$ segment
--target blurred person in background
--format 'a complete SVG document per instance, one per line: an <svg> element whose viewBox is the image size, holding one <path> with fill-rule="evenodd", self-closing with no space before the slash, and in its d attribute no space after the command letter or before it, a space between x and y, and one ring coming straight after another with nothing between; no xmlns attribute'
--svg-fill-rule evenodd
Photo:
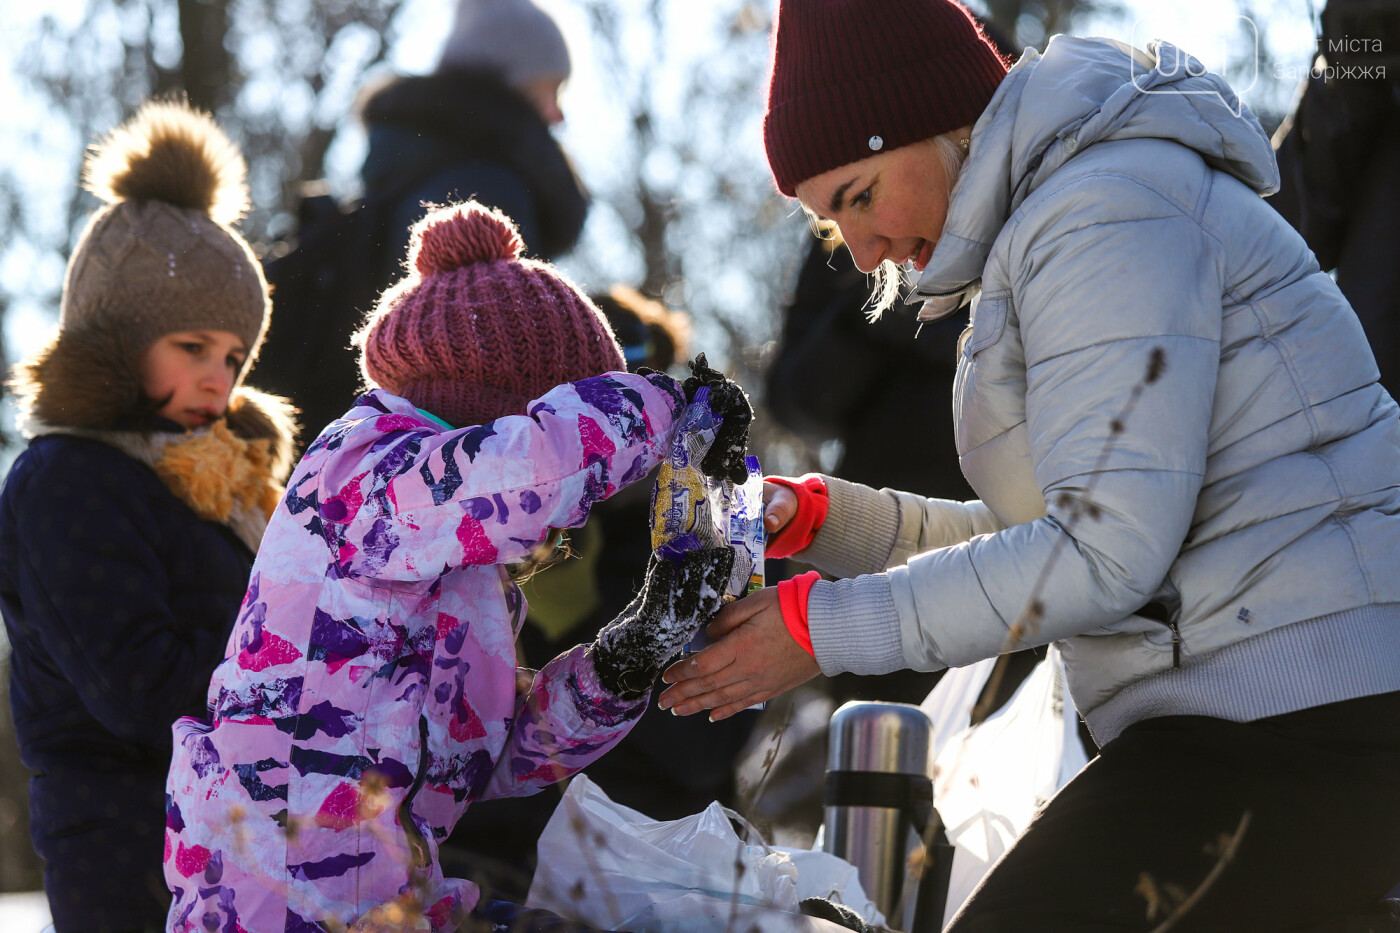
<svg viewBox="0 0 1400 933"><path fill-rule="evenodd" d="M366 85L356 108L368 136L368 152L360 171L364 199L348 210L328 193L304 198L296 240L276 245L264 259L280 313L263 353L259 375L272 389L293 399L308 425L322 426L343 413L363 388L349 345L350 337L383 290L402 274L411 226L435 204L472 198L513 218L533 257L551 260L572 249L581 233L588 207L586 192L550 129L564 120L558 96L571 71L570 50L556 21L530 0L459 0L451 29L432 74L394 77Z"/></svg>
<svg viewBox="0 0 1400 933"><path fill-rule="evenodd" d="M1377 359L1383 386L1393 394L1400 389L1400 243L1400 87L1400 4L1392 0L1331 0L1321 12L1320 56L1304 83L1292 113L1274 137L1280 173L1280 191L1268 200L1302 234L1323 268L1335 271L1337 283L1361 321Z"/></svg>

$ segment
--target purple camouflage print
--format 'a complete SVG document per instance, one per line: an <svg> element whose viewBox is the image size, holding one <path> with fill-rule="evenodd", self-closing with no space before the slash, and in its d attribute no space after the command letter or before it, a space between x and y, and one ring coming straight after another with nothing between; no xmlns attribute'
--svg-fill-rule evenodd
<svg viewBox="0 0 1400 933"><path fill-rule="evenodd" d="M171 933L300 931L350 923L374 907L397 901L424 916L434 930L449 929L480 897L475 884L441 876L436 847L474 800L530 795L588 765L625 736L645 708L648 695L625 702L598 685L591 653L581 645L547 664L524 695L517 695L514 640L527 608L504 564L526 559L554 528L581 526L594 502L645 476L666 452L684 398L669 377L611 374L558 387L528 407L529 413L454 431L382 389L370 392L310 446L266 532L228 649L208 689L210 720L181 719L174 725L175 753L167 784L166 880L175 895L166 926Z"/></svg>

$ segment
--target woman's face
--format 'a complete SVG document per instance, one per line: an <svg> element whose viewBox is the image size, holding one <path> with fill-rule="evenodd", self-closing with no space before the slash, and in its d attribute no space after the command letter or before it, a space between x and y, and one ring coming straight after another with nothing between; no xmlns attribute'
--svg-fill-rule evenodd
<svg viewBox="0 0 1400 933"><path fill-rule="evenodd" d="M835 222L860 271L870 273L886 259L900 265L910 261L919 272L926 266L945 223L950 187L941 156L932 141L922 141L852 162L799 183L794 192L805 209L823 219Z"/></svg>
<svg viewBox="0 0 1400 933"><path fill-rule="evenodd" d="M190 429L206 426L224 415L234 382L247 357L247 349L242 340L231 332L198 330L169 333L156 340L144 353L141 362L142 388L149 398L164 402L157 414Z"/></svg>

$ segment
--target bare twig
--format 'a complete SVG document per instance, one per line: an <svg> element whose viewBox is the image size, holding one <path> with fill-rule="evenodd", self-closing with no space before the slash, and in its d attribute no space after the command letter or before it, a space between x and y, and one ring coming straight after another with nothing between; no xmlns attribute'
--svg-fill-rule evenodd
<svg viewBox="0 0 1400 933"><path fill-rule="evenodd" d="M1251 820L1251 811L1245 811L1234 833L1223 840L1217 860L1200 884L1183 900L1174 909L1151 933L1167 933L1187 913L1192 909L1217 881L1225 869L1234 859Z"/></svg>
<svg viewBox="0 0 1400 933"><path fill-rule="evenodd" d="M1123 436L1129 419L1139 403L1144 390L1158 380L1166 368L1166 354L1159 345L1150 351L1146 370L1142 378L1133 388L1119 413L1110 422L1110 433L1100 452L1086 482L1083 494L1078 497L1064 492L1056 499L1056 505L1066 510L1063 526L1066 533L1055 541L1050 554L1037 577L1026 603L1009 629L1002 650L1003 655L994 667L980 703L973 709L972 722L982 721L992 711L984 707L994 701L1007 666L1004 655L1021 647L1025 636L1037 629L1045 614L1045 607L1041 597L1056 564L1070 537L1068 532L1081 519L1097 520L1100 516L1099 508L1090 497L1119 439Z"/></svg>
<svg viewBox="0 0 1400 933"><path fill-rule="evenodd" d="M766 788L780 752L783 738L793 719L795 707L790 695L785 695L777 702L782 702L785 708L783 717L770 735L772 746L765 754L759 779L754 785L752 791L739 807L740 812L752 820Z"/></svg>

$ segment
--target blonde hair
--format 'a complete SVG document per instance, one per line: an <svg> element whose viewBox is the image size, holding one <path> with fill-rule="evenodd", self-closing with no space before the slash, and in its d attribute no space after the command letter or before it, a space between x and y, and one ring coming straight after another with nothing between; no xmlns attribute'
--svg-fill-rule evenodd
<svg viewBox="0 0 1400 933"><path fill-rule="evenodd" d="M507 571L512 581L518 584L524 583L537 574L564 561L573 554L568 542L566 530L561 528L550 528L546 538L522 561L506 564Z"/></svg>
<svg viewBox="0 0 1400 933"><path fill-rule="evenodd" d="M890 260L885 260L874 270L875 285L870 299L866 305L868 319L872 322L879 319L883 312L893 306L898 298L905 279L904 271ZM933 146L941 161L947 183L946 197L951 198L967 154L958 140L963 137L964 128L958 128L931 138L920 143Z"/></svg>

